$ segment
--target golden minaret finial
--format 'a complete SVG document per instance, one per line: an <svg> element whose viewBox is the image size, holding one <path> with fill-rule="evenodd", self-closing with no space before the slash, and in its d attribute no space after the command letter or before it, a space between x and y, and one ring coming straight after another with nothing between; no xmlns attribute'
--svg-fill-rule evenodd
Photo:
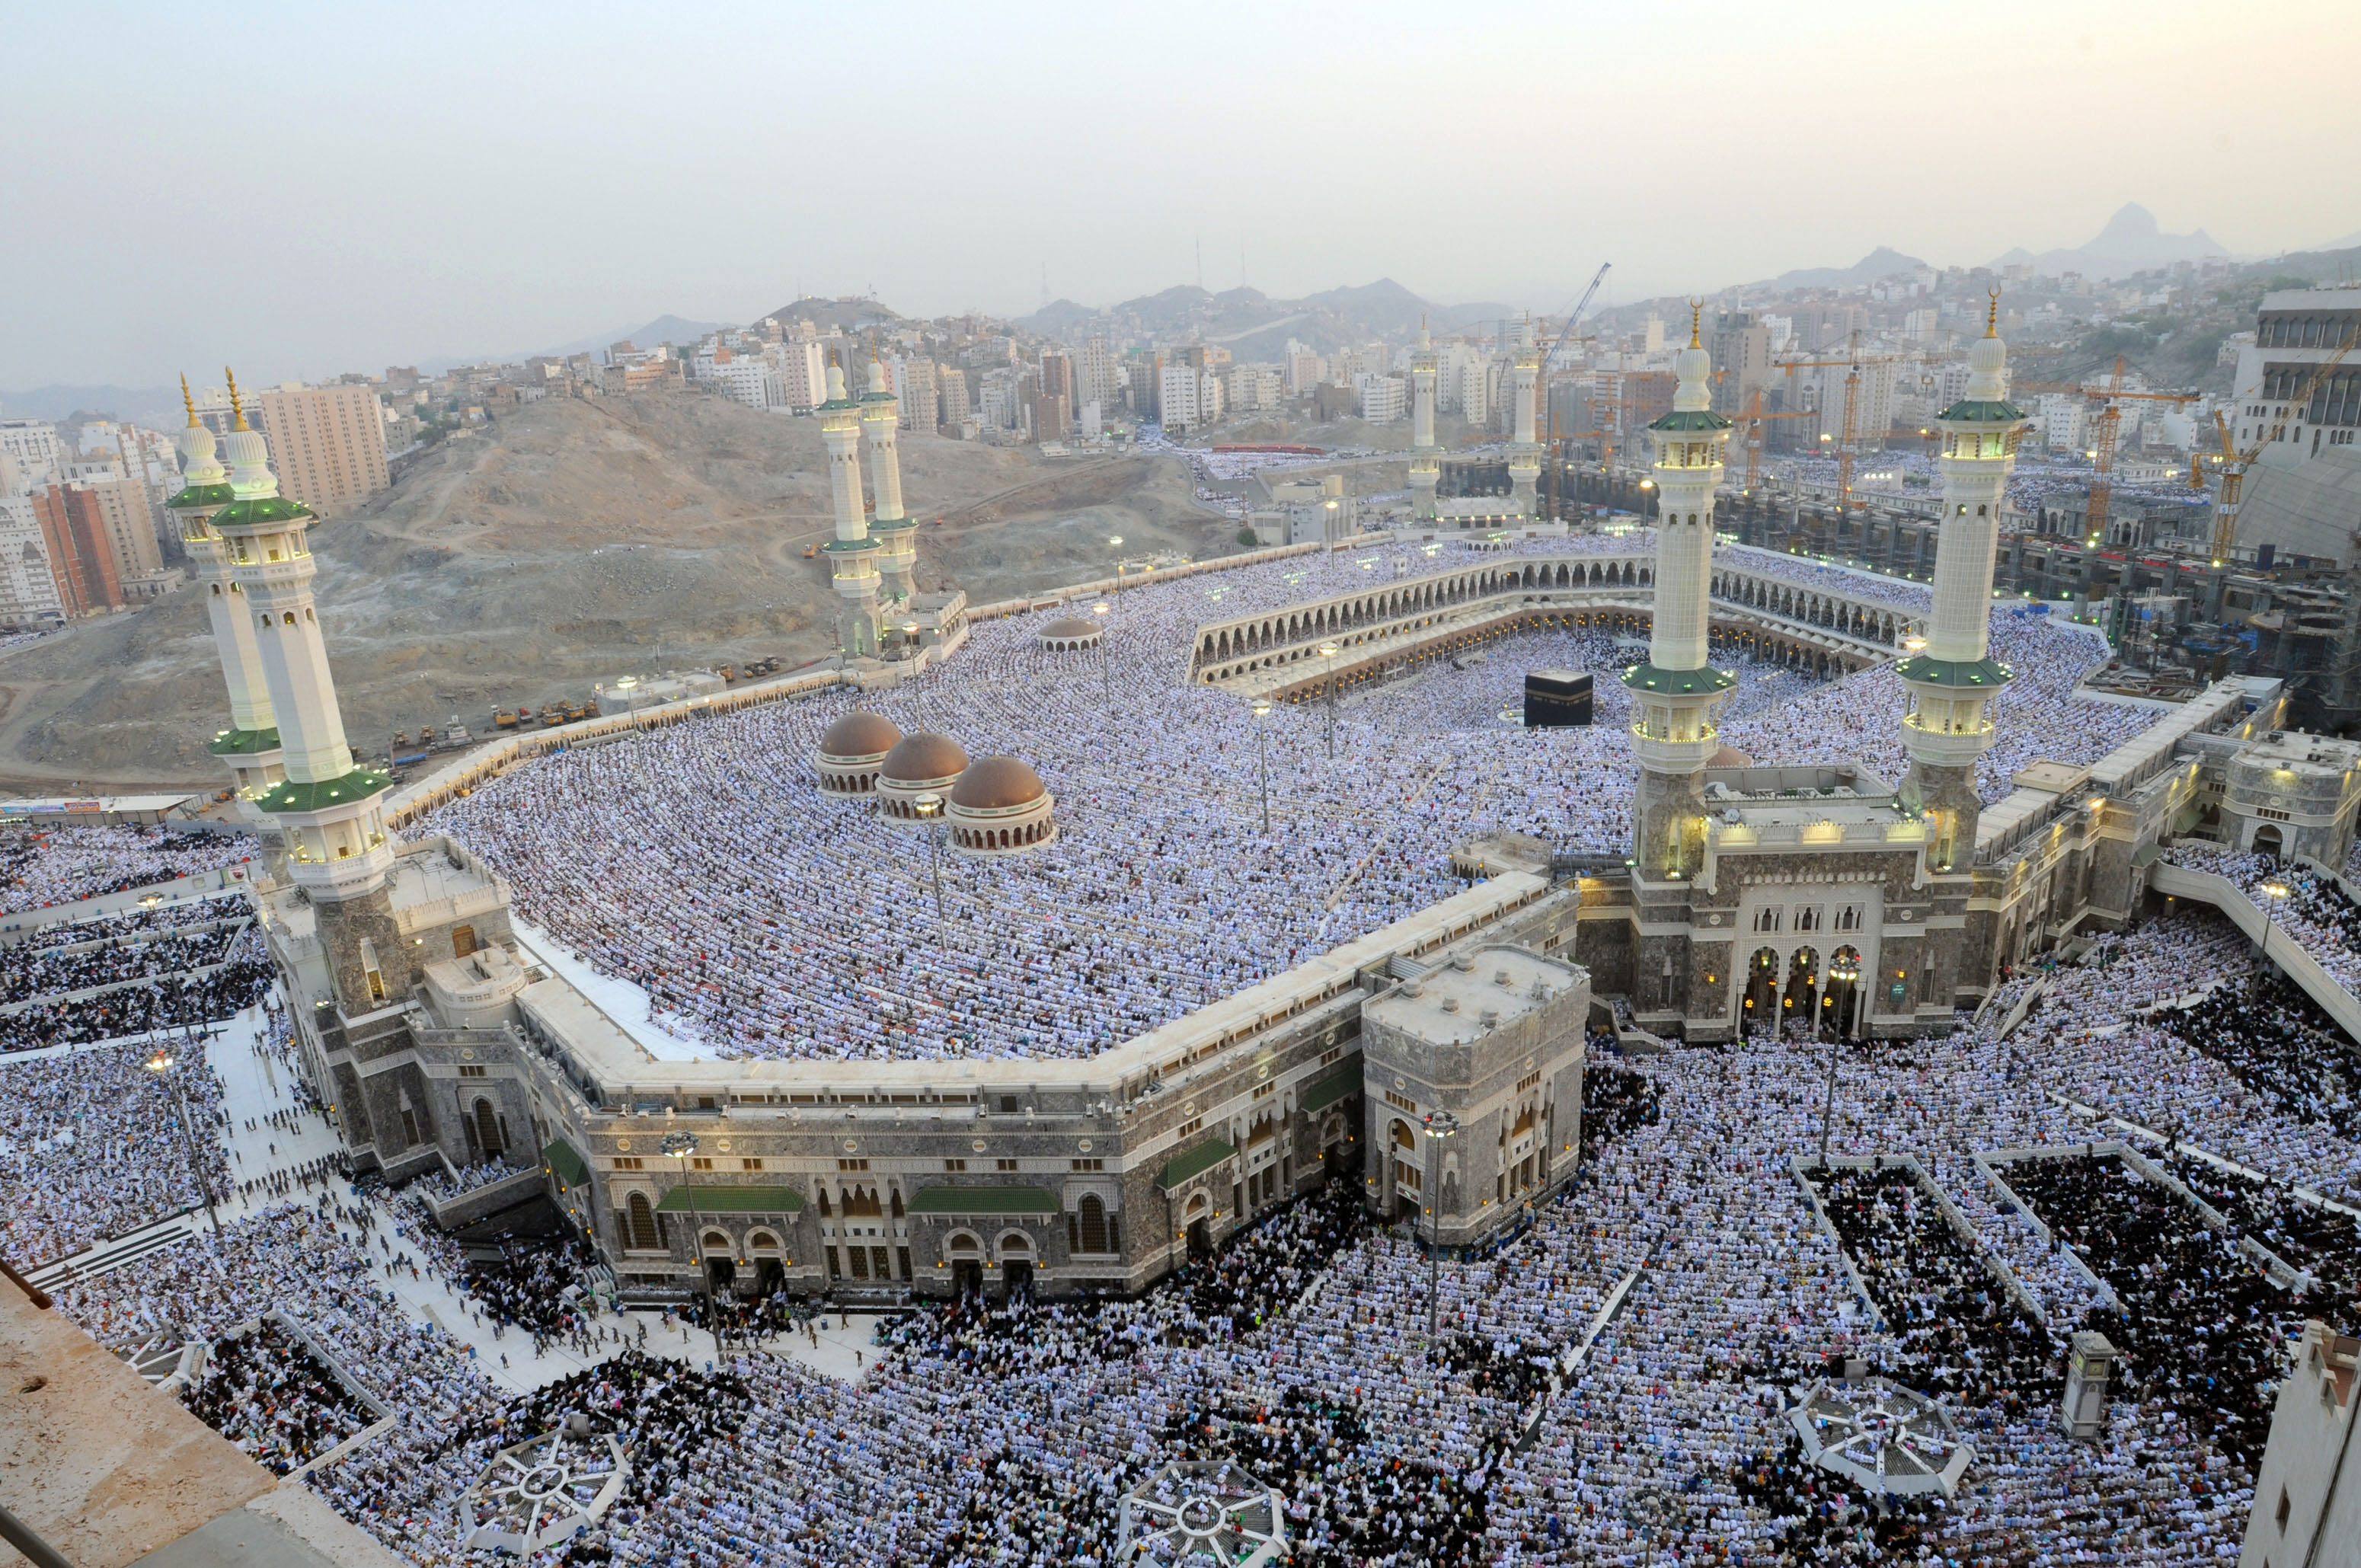
<svg viewBox="0 0 2361 1568"><path fill-rule="evenodd" d="M1701 347L1700 328L1703 300L1699 298L1693 298L1690 302L1692 308L1692 336L1689 347L1694 348Z"/></svg>
<svg viewBox="0 0 2361 1568"><path fill-rule="evenodd" d="M184 408L186 411L188 427L194 428L199 422L193 408L193 400L184 372L180 378L183 394Z"/></svg>
<svg viewBox="0 0 2361 1568"><path fill-rule="evenodd" d="M1987 337L1996 337L1997 306L2001 292L1999 287L1993 287L1989 290L1990 303L1988 309Z"/></svg>
<svg viewBox="0 0 2361 1568"><path fill-rule="evenodd" d="M225 372L234 412L234 431L244 432L251 430L243 412L242 400L235 380L234 371L225 366Z"/></svg>

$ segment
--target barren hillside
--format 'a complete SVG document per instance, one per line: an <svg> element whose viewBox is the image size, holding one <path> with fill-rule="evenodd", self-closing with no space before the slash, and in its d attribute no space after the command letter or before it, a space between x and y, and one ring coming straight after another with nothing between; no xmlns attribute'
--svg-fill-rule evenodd
<svg viewBox="0 0 2361 1568"><path fill-rule="evenodd" d="M314 528L323 619L355 749L379 755L390 732L458 717L480 729L495 706L585 699L593 682L621 674L776 655L798 663L834 648L833 605L822 564L803 552L832 532L826 465L816 422L767 416L717 398L664 392L601 401L551 400L513 410L485 431L433 450L366 508ZM959 585L980 603L1102 570L1119 533L1127 555L1169 547L1198 557L1229 549L1232 526L1195 505L1178 463L1146 457L1049 464L1033 453L902 434L906 505L920 519L920 586ZM30 787L215 784L203 741L228 720L202 598L191 591L143 610L84 623L0 662L0 778Z"/></svg>

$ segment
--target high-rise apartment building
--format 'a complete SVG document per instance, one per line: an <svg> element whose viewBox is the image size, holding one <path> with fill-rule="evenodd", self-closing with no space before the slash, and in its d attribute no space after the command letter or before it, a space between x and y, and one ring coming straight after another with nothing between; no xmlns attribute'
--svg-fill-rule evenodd
<svg viewBox="0 0 2361 1568"><path fill-rule="evenodd" d="M1093 337L1083 344L1074 356L1076 408L1095 401L1104 409L1112 406L1117 399L1121 384L1117 367L1118 360L1110 344L1104 337Z"/></svg>
<svg viewBox="0 0 2361 1568"><path fill-rule="evenodd" d="M1168 433L1182 433L1219 421L1223 409L1223 381L1218 367L1168 363L1163 367L1159 401L1162 426Z"/></svg>
<svg viewBox="0 0 2361 1568"><path fill-rule="evenodd" d="M1771 374L1771 331L1765 323L1753 312L1738 312L1720 314L1707 344L1710 358L1723 379L1716 396L1725 408L1745 410L1753 392L1767 386Z"/></svg>
<svg viewBox="0 0 2361 1568"><path fill-rule="evenodd" d="M955 367L943 366L937 368L937 375L941 426L954 433L973 416L966 372Z"/></svg>
<svg viewBox="0 0 2361 1568"><path fill-rule="evenodd" d="M1039 389L1036 402L1040 413L1037 428L1038 438L1045 441L1064 440L1070 433L1074 399L1074 381L1071 360L1058 350L1044 350L1039 361Z"/></svg>
<svg viewBox="0 0 2361 1568"><path fill-rule="evenodd" d="M375 391L368 386L349 385L313 388L291 383L257 395L251 403L285 493L301 499L322 514L356 503L389 485L383 422Z"/></svg>
<svg viewBox="0 0 2361 1568"><path fill-rule="evenodd" d="M0 455L12 462L14 477L11 488L30 491L45 487L60 477L60 445L54 423L31 420L0 420Z"/></svg>
<svg viewBox="0 0 2361 1568"><path fill-rule="evenodd" d="M0 627L15 630L27 629L63 613L60 597L31 496L0 495Z"/></svg>
<svg viewBox="0 0 2361 1568"><path fill-rule="evenodd" d="M898 357L892 364L901 428L924 433L935 432L941 417L939 368L930 358L914 356Z"/></svg>
<svg viewBox="0 0 2361 1568"><path fill-rule="evenodd" d="M118 609L135 600L159 597L178 586L178 575L165 570L160 560L150 489L138 480L116 479L49 485L33 497L34 510L62 613L75 616Z"/></svg>
<svg viewBox="0 0 2361 1568"><path fill-rule="evenodd" d="M813 336L790 336L764 350L765 357L775 363L786 407L798 414L807 414L827 399L825 355L820 345ZM807 329L808 322L798 323Z"/></svg>

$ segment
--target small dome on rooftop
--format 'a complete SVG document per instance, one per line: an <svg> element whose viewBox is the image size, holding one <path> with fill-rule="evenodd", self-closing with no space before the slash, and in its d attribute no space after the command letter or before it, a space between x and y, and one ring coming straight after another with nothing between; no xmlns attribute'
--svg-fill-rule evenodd
<svg viewBox="0 0 2361 1568"><path fill-rule="evenodd" d="M1045 640L1067 640L1093 637L1099 634L1102 626L1094 620L1072 617L1058 619L1041 627L1039 636Z"/></svg>
<svg viewBox="0 0 2361 1568"><path fill-rule="evenodd" d="M990 810L1012 808L1038 801L1048 791L1032 767L1016 757L997 755L976 760L967 767L950 794L951 805L972 810Z"/></svg>
<svg viewBox="0 0 2361 1568"><path fill-rule="evenodd" d="M822 756L851 758L878 756L891 751L903 738L897 727L881 715L859 708L845 714L829 726L818 748Z"/></svg>
<svg viewBox="0 0 2361 1568"><path fill-rule="evenodd" d="M968 767L968 759L962 748L949 737L922 730L905 737L890 750L881 767L881 776L887 781L912 784L925 783L961 774Z"/></svg>

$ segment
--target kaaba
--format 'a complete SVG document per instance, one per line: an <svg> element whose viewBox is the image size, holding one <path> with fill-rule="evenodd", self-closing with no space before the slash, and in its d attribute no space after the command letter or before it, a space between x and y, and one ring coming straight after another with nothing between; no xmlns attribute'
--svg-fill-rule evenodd
<svg viewBox="0 0 2361 1568"><path fill-rule="evenodd" d="M1532 670L1525 674L1523 721L1526 728L1587 727L1594 723L1594 678L1590 673L1567 670Z"/></svg>

